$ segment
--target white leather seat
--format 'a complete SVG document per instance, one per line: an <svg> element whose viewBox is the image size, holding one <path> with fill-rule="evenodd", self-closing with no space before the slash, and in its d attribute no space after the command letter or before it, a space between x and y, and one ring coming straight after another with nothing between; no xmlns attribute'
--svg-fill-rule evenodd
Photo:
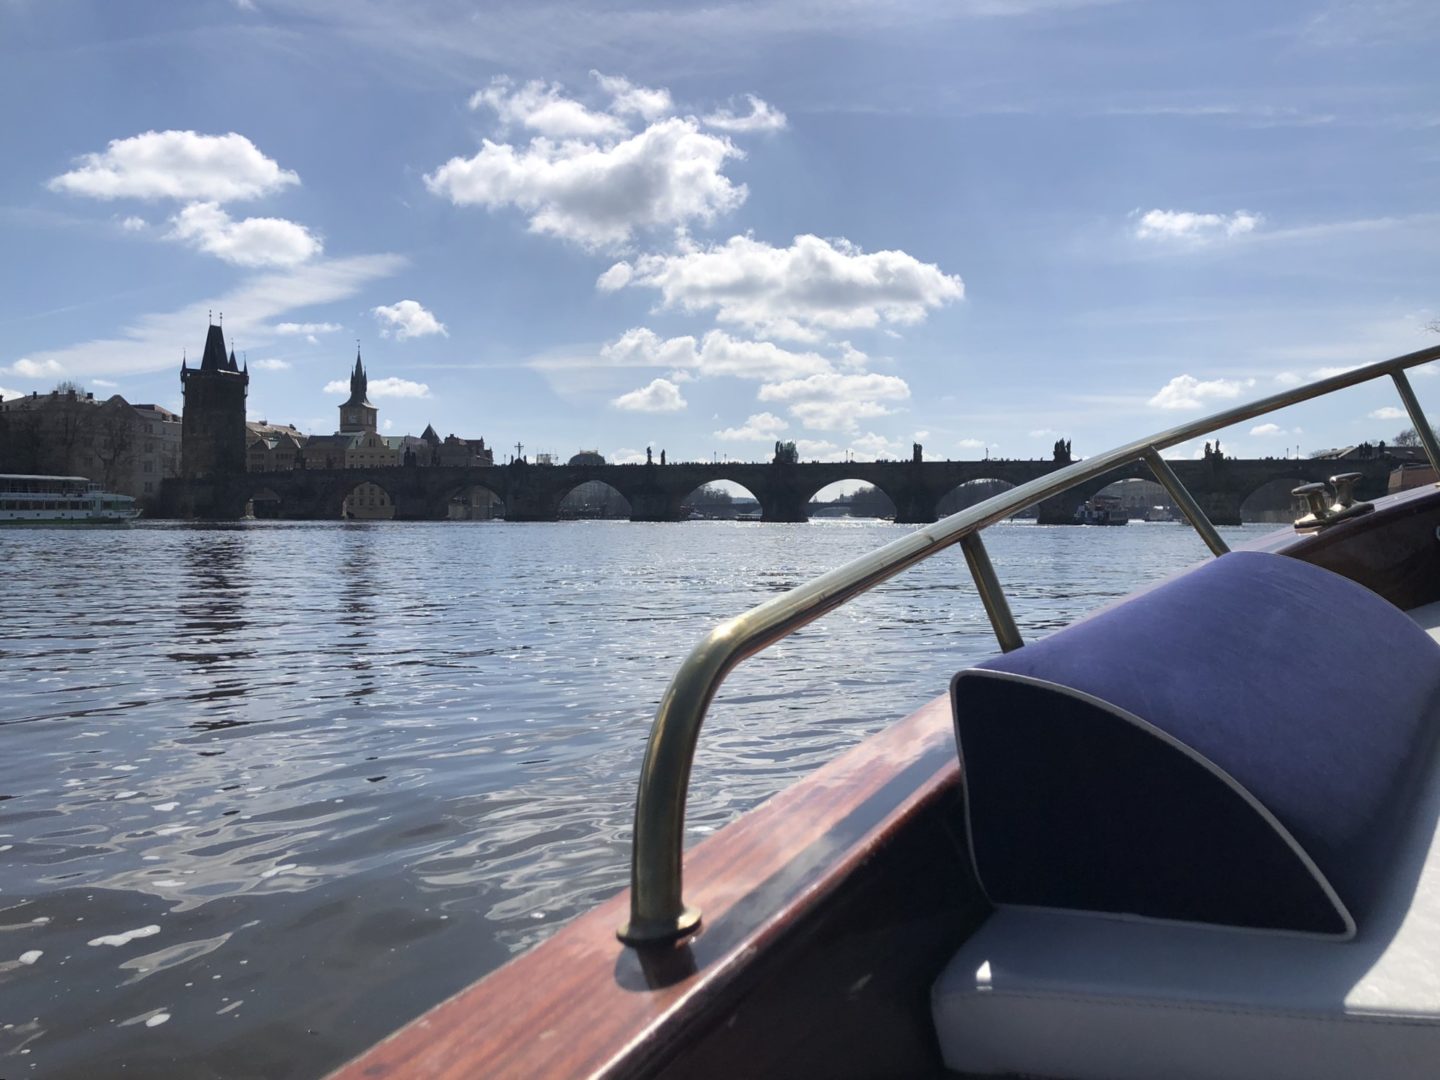
<svg viewBox="0 0 1440 1080"><path fill-rule="evenodd" d="M1432 639L1440 643L1440 602L1436 602L1406 611L1408 616L1430 635Z"/></svg>
<svg viewBox="0 0 1440 1080"><path fill-rule="evenodd" d="M1383 1080L1440 1077L1440 777L1432 772L1396 854L1383 897L1351 940L1135 920L1114 916L1024 908L998 909L957 953L932 990L933 1013L945 1063L953 1070L980 1075L1014 1074L1104 1080L1174 1078L1252 1078L1270 1080Z"/></svg>

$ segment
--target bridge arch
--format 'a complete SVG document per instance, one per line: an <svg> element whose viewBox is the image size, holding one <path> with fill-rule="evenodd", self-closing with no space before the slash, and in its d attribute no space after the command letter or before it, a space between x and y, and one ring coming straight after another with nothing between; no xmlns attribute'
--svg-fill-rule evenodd
<svg viewBox="0 0 1440 1080"><path fill-rule="evenodd" d="M446 486L430 502L428 507L429 517L433 520L464 521L492 521L505 519L508 510L502 492L496 489L501 485L488 483L474 478L468 478L463 482Z"/></svg>
<svg viewBox="0 0 1440 1080"><path fill-rule="evenodd" d="M557 515L560 520L583 520L592 519L615 520L628 520L632 518L632 501L621 489L606 481L597 479L579 480L563 492L557 502Z"/></svg>
<svg viewBox="0 0 1440 1080"><path fill-rule="evenodd" d="M358 478L352 483L341 482L342 495L338 515L342 520L393 520L396 516L396 502L388 487L369 474Z"/></svg>
<svg viewBox="0 0 1440 1080"><path fill-rule="evenodd" d="M938 517L945 517L1013 488L1018 485L1010 481L996 477L976 477L956 484L938 498L936 511Z"/></svg>
<svg viewBox="0 0 1440 1080"><path fill-rule="evenodd" d="M244 517L260 520L277 519L283 517L283 501L280 495L269 485L252 486L247 495L244 513Z"/></svg>
<svg viewBox="0 0 1440 1080"><path fill-rule="evenodd" d="M734 520L760 516L763 505L758 495L740 481L722 480L706 480L681 497L678 504L680 518L691 520Z"/></svg>
<svg viewBox="0 0 1440 1080"><path fill-rule="evenodd" d="M813 488L804 499L802 505L807 518L824 515L831 516L815 504L827 501L823 497L829 493L832 499L837 496L844 498L842 516L859 516L895 519L897 512L897 504L893 495L878 483L856 476L832 479ZM857 499L864 512L856 515Z"/></svg>

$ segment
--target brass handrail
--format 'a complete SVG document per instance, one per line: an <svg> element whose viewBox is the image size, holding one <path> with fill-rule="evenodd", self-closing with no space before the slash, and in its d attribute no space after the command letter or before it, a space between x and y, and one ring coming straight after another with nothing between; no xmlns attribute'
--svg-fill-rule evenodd
<svg viewBox="0 0 1440 1080"><path fill-rule="evenodd" d="M966 546L967 560L1002 648L1019 647L1019 633L977 533L1022 509L1137 460L1144 460L1170 492L1212 551L1220 555L1227 549L1202 510L1161 457L1161 451L1211 432L1381 377L1392 377L1433 468L1440 474L1440 449L1403 371L1440 358L1440 345L1358 368L1190 422L1068 466L1018 486L915 531L720 624L690 652L663 695L649 739L639 781L632 852L630 920L618 931L622 941L635 946L667 943L697 930L701 913L684 905L682 894L682 856L684 817L690 772L702 722L721 682L737 664L856 596L945 548L974 537Z"/></svg>

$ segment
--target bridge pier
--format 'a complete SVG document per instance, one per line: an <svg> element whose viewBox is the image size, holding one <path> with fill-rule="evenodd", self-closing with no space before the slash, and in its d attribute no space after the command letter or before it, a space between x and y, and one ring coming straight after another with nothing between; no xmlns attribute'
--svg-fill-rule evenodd
<svg viewBox="0 0 1440 1080"><path fill-rule="evenodd" d="M676 522L682 519L679 503L663 492L657 491L642 491L626 495L631 507L630 520L636 522Z"/></svg>
<svg viewBox="0 0 1440 1080"><path fill-rule="evenodd" d="M939 496L923 489L913 489L899 491L892 500L895 505L895 523L900 524L929 524L938 520L938 509Z"/></svg>

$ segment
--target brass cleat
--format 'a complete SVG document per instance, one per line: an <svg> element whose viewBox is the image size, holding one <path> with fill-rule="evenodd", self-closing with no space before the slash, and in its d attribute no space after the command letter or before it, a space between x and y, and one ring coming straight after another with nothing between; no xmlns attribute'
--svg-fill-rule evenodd
<svg viewBox="0 0 1440 1080"><path fill-rule="evenodd" d="M1362 473L1352 472L1332 476L1329 481L1335 492L1335 501L1330 508L1332 521L1360 515L1374 510L1373 503L1355 500L1353 487L1364 478Z"/></svg>
<svg viewBox="0 0 1440 1080"><path fill-rule="evenodd" d="M1311 511L1294 522L1294 526L1298 531L1322 527L1332 521L1332 511L1328 500L1329 492L1327 485L1321 481L1302 485L1292 489L1292 496L1305 498Z"/></svg>

